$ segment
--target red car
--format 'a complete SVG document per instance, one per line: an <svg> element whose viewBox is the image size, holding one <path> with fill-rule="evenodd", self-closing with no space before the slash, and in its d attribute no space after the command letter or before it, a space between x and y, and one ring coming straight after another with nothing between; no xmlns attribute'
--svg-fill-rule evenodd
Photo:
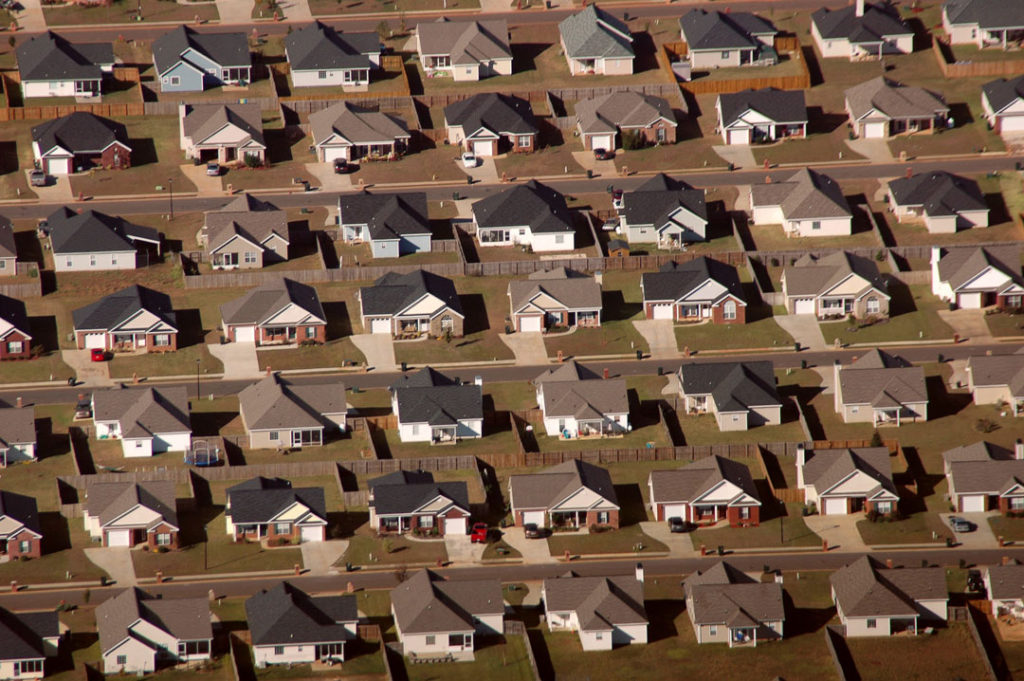
<svg viewBox="0 0 1024 681"><path fill-rule="evenodd" d="M488 538L489 531L487 523L476 523L472 526L471 537L471 543L486 543Z"/></svg>
<svg viewBox="0 0 1024 681"><path fill-rule="evenodd" d="M100 348L92 348L90 354L90 358L92 362L101 362L106 361L107 357L105 350Z"/></svg>

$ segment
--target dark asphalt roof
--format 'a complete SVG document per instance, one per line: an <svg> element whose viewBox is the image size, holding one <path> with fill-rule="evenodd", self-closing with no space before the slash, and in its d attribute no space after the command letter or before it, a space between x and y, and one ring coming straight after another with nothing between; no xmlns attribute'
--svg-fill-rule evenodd
<svg viewBox="0 0 1024 681"><path fill-rule="evenodd" d="M574 232L574 220L562 194L548 186L531 179L525 184L519 185L491 195L473 203L471 208L479 227L502 227L529 226L532 233L545 233Z"/></svg>
<svg viewBox="0 0 1024 681"><path fill-rule="evenodd" d="M372 63L367 55L381 52L378 33L372 32L339 33L333 28L316 21L308 26L294 31L285 37L286 52L291 70L312 70L342 68L372 68Z"/></svg>
<svg viewBox="0 0 1024 681"><path fill-rule="evenodd" d="M54 255L65 254L124 252L132 252L136 250L134 242L140 240L155 244L160 244L160 233L155 229L135 224L120 217L112 216L93 210L86 210L80 213L63 206L48 217L46 222Z"/></svg>
<svg viewBox="0 0 1024 681"><path fill-rule="evenodd" d="M312 597L287 581L282 581L268 590L261 591L245 601L246 615L252 637L252 645L283 645L290 644L346 641L354 637L345 628L346 622L352 627L359 619L356 595L349 595Z"/></svg>
<svg viewBox="0 0 1024 681"><path fill-rule="evenodd" d="M156 39L152 45L153 60L158 75L162 74L182 60L182 54L191 49L205 56L222 67L243 67L253 65L248 43L248 38L244 32L199 33L187 26L181 25Z"/></svg>
<svg viewBox="0 0 1024 681"><path fill-rule="evenodd" d="M615 506L619 506L616 492L608 470L590 463L577 459L572 459L537 473L512 475L509 480L510 495L514 498L516 507L520 509L547 509L560 502L582 487L592 491Z"/></svg>
<svg viewBox="0 0 1024 681"><path fill-rule="evenodd" d="M624 193L622 213L629 225L654 225L659 227L667 223L675 212L681 208L687 210L706 222L708 218L704 189L694 189L684 182L675 180L661 173L641 184L636 190Z"/></svg>
<svg viewBox="0 0 1024 681"><path fill-rule="evenodd" d="M926 172L890 181L889 188L898 205L909 206L923 206L925 213L932 216L944 216L955 215L965 211L988 210L988 206L977 182L942 170Z"/></svg>
<svg viewBox="0 0 1024 681"><path fill-rule="evenodd" d="M320 518L326 520L327 516L324 491L322 488L307 487L303 488L237 489L230 492L230 514L233 524L266 523L291 506L296 503L303 505Z"/></svg>
<svg viewBox="0 0 1024 681"><path fill-rule="evenodd" d="M749 89L734 93L724 93L719 96L718 101L723 125L728 126L737 121L742 114L749 110L755 111L777 123L804 123L808 121L804 92L800 90L788 91L771 88Z"/></svg>
<svg viewBox="0 0 1024 681"><path fill-rule="evenodd" d="M106 330L122 323L140 310L145 310L157 316L167 325L177 330L176 317L173 311L170 297L166 294L138 285L133 285L119 291L108 295L93 303L73 311L72 314L75 330Z"/></svg>
<svg viewBox="0 0 1024 681"><path fill-rule="evenodd" d="M811 18L823 39L847 38L852 44L880 42L883 37L913 34L912 30L900 19L898 11L888 4L878 3L865 3L863 16L857 18L854 4L838 9L821 8L813 13Z"/></svg>
<svg viewBox="0 0 1024 681"><path fill-rule="evenodd" d="M778 33L770 22L752 13L744 12L732 12L728 13L698 9L693 9L681 17L679 21L683 36L690 50L707 50L749 48L755 48L762 44L754 35L773 34Z"/></svg>
<svg viewBox="0 0 1024 681"><path fill-rule="evenodd" d="M274 314L280 311L290 304L294 304L316 319L307 323L326 322L326 317L315 288L306 284L282 277L256 288L251 289L243 296L223 304L220 309L223 321L228 324L260 324Z"/></svg>
<svg viewBox="0 0 1024 681"><path fill-rule="evenodd" d="M1024 0L947 0L944 5L945 12L949 19L950 24L972 24L977 23L982 30L987 30L1007 28L1024 28Z"/></svg>
<svg viewBox="0 0 1024 681"><path fill-rule="evenodd" d="M1015 101L1024 99L1024 75L1011 79L999 79L983 84L982 89L994 112L999 112Z"/></svg>
<svg viewBox="0 0 1024 681"><path fill-rule="evenodd" d="M785 291L788 296L823 294L851 275L859 276L866 281L865 289L872 287L888 298L888 285L874 261L846 251L834 251L820 257L807 253L799 257L791 266L784 269Z"/></svg>
<svg viewBox="0 0 1024 681"><path fill-rule="evenodd" d="M37 144L43 155L56 146L75 153L100 152L116 142L130 150L126 128L123 124L85 112L75 112L33 127L32 132L33 141Z"/></svg>
<svg viewBox="0 0 1024 681"><path fill-rule="evenodd" d="M534 135L538 132L532 109L528 101L515 96L491 92L476 95L449 105L444 110L444 118L448 126L461 126L468 137L482 127L494 134Z"/></svg>
<svg viewBox="0 0 1024 681"><path fill-rule="evenodd" d="M463 481L450 481L452 482L396 484L377 485L373 487L373 505L377 515L406 514L416 511L439 496L444 496L468 514L470 510L467 484Z"/></svg>
<svg viewBox="0 0 1024 681"><path fill-rule="evenodd" d="M17 62L22 81L85 79L102 79L101 64L112 65L114 62L113 47L111 43L71 43L51 30L17 46Z"/></svg>
<svg viewBox="0 0 1024 681"><path fill-rule="evenodd" d="M399 194L373 194L369 192L342 194L339 198L339 225L367 225L372 240L396 240L403 236L430 234L426 194L422 192L414 192Z"/></svg>
<svg viewBox="0 0 1024 681"><path fill-rule="evenodd" d="M420 570L391 591L391 598L397 626L404 635L415 633L420 634L458 632L473 632L479 617L504 613L504 601L498 579L448 581L429 570Z"/></svg>
<svg viewBox="0 0 1024 681"><path fill-rule="evenodd" d="M37 534L42 534L39 519L39 515L35 498L9 491L0 490L0 516L7 516L19 522ZM27 413L32 413L29 409Z"/></svg>
<svg viewBox="0 0 1024 681"><path fill-rule="evenodd" d="M668 263L657 272L642 274L642 288L645 301L679 300L702 286L709 281L717 282L738 299L745 302L741 285L737 271L734 267L704 256L682 263Z"/></svg>
<svg viewBox="0 0 1024 681"><path fill-rule="evenodd" d="M454 425L460 420L483 419L482 387L475 384L457 384L447 377L427 367L405 382L399 382L392 386L396 398L398 420L402 423L426 423L433 426L446 425ZM426 385L420 384L420 379L429 378L432 384Z"/></svg>
<svg viewBox="0 0 1024 681"><path fill-rule="evenodd" d="M152 480L135 483L129 482L94 482L86 488L86 511L89 515L98 517L101 527L138 505L145 507L158 513L160 517L152 523L150 527L166 522L178 528L175 488L175 482L168 480Z"/></svg>
<svg viewBox="0 0 1024 681"><path fill-rule="evenodd" d="M106 653L126 639L133 636L132 627L140 619L180 640L209 640L213 638L209 601L205 598L158 598L137 587L132 587L103 602L95 611L101 651ZM155 649L155 644L146 642L149 647Z"/></svg>
<svg viewBox="0 0 1024 681"><path fill-rule="evenodd" d="M60 625L57 611L21 612L13 612L0 606L0 660L16 660L33 659L46 657L43 637L57 637L60 632Z"/></svg>
<svg viewBox="0 0 1024 681"><path fill-rule="evenodd" d="M717 455L713 455L699 460L679 469L669 470L654 470L649 475L651 498L659 503L691 502L723 482L728 481L737 487L745 494L759 501L759 495L749 469L745 464Z"/></svg>
<svg viewBox="0 0 1024 681"><path fill-rule="evenodd" d="M752 407L782 405L775 384L774 368L771 361L757 361L753 362L725 362L698 364L694 363L684 363L679 370L679 378L683 393L689 395L710 394L714 400L718 412L745 411Z"/></svg>
<svg viewBox="0 0 1024 681"><path fill-rule="evenodd" d="M427 294L435 296L451 311L461 317L463 313L454 284L450 279L422 270L415 270L406 274L388 273L378 279L373 286L360 289L360 298L363 315L396 315Z"/></svg>

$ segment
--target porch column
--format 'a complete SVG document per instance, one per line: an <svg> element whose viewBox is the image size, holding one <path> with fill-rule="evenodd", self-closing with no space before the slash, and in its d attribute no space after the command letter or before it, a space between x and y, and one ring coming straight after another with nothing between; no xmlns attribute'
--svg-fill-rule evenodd
<svg viewBox="0 0 1024 681"><path fill-rule="evenodd" d="M901 423L901 408L897 408L896 412L896 416L897 426L899 427Z"/></svg>
<svg viewBox="0 0 1024 681"><path fill-rule="evenodd" d="M719 510L719 506L717 504L713 506L714 520L717 523L719 519L719 515L718 510Z"/></svg>

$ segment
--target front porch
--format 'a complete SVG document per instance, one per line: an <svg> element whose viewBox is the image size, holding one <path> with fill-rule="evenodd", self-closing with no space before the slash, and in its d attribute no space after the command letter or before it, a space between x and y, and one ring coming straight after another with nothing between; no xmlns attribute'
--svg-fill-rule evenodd
<svg viewBox="0 0 1024 681"><path fill-rule="evenodd" d="M577 420L577 428L575 432L571 432L566 428L561 428L557 439L561 440L600 439L614 437L624 437L624 431L614 423L608 420L603 419L583 420Z"/></svg>
<svg viewBox="0 0 1024 681"><path fill-rule="evenodd" d="M430 328L430 321L429 317L401 317L396 319L397 327L396 338L415 338L429 334Z"/></svg>
<svg viewBox="0 0 1024 681"><path fill-rule="evenodd" d="M457 432L458 424L450 424L452 425L431 426L431 444L435 445L456 444L458 440Z"/></svg>
<svg viewBox="0 0 1024 681"><path fill-rule="evenodd" d="M297 342L297 327L293 326L288 326L284 327L264 327L260 328L260 345L274 345L293 344Z"/></svg>

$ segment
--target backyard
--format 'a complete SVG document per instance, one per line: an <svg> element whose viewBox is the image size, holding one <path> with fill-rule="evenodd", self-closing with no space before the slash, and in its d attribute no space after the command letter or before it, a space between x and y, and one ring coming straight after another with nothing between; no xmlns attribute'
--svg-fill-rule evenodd
<svg viewBox="0 0 1024 681"><path fill-rule="evenodd" d="M981 679L986 677L985 668L966 624L951 622L948 627L936 629L931 635L899 636L888 638L852 638L845 639L860 678L875 681L927 681L937 678Z"/></svg>

